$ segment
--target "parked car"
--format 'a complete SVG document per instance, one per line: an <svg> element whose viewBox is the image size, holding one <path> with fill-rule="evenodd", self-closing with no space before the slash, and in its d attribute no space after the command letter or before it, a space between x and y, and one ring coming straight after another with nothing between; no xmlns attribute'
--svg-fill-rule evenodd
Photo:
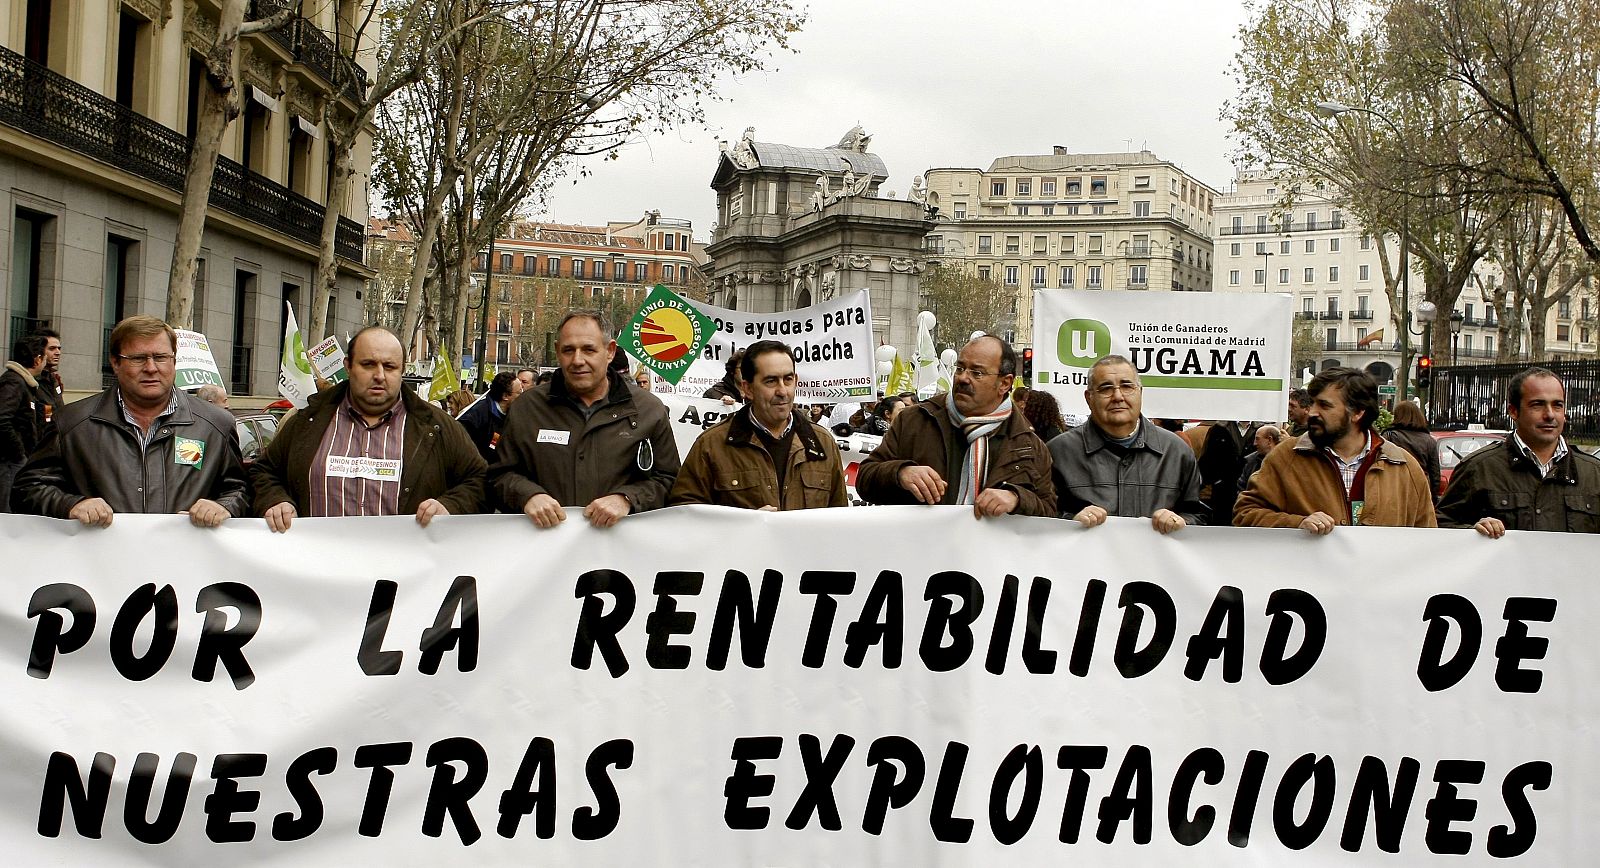
<svg viewBox="0 0 1600 868"><path fill-rule="evenodd" d="M1438 441L1440 460L1440 488L1438 494L1442 495L1449 483L1454 469L1466 456L1488 445L1505 439L1509 432L1494 430L1460 430L1458 431L1433 431L1432 435Z"/></svg>
<svg viewBox="0 0 1600 868"><path fill-rule="evenodd" d="M251 466L275 435L278 428L278 417L269 412L257 410L234 409L234 414L243 463L245 467Z"/></svg>

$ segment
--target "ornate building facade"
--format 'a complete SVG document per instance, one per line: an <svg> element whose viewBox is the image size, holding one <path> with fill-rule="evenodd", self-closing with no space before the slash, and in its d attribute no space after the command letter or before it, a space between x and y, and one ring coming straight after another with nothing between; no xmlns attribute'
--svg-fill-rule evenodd
<svg viewBox="0 0 1600 868"><path fill-rule="evenodd" d="M707 247L708 301L717 306L761 313L801 308L864 288L870 292L874 332L879 340L907 349L915 344L917 314L921 308L920 276L927 266L923 240L933 223L921 190L915 185L908 200L879 194L888 170L880 157L869 152L870 138L858 125L832 147L811 148L756 141L753 127L735 144L724 143L711 184L717 195L717 224Z"/></svg>

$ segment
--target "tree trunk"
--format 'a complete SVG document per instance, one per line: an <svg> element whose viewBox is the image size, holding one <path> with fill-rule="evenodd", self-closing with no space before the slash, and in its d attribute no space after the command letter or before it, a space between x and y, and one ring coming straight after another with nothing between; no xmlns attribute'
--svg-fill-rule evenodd
<svg viewBox="0 0 1600 868"><path fill-rule="evenodd" d="M202 243L216 161L228 126L240 111L237 89L238 40L248 0L223 0L219 16L217 39L205 59L206 73L194 140L191 144L169 276L165 320L175 328L190 328L193 321L193 300L198 254Z"/></svg>
<svg viewBox="0 0 1600 868"><path fill-rule="evenodd" d="M337 291L338 269L336 250L337 233L348 185L352 161L351 148L355 135L333 130L336 120L330 117L327 125L333 154L322 225L320 231L318 260L311 309L306 326L305 340L308 347L324 339L328 328L326 314L330 297Z"/></svg>
<svg viewBox="0 0 1600 868"><path fill-rule="evenodd" d="M402 335L410 335L414 333L421 315L423 287L432 264L433 250L443 222L443 205L454 180L449 183L441 183L435 187L425 210L421 236L417 240L410 286L407 293L402 324Z"/></svg>

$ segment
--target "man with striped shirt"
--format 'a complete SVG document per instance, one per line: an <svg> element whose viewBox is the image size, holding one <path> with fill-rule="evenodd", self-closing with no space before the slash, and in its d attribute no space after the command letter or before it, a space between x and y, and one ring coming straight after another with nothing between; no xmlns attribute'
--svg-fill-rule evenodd
<svg viewBox="0 0 1600 868"><path fill-rule="evenodd" d="M286 532L295 517L413 515L422 527L438 516L482 512L486 464L462 427L441 410L401 387L405 358L398 338L386 329L369 326L350 340L347 365L350 380L313 397L306 408L290 417L251 470L256 492L255 508L274 532Z"/></svg>

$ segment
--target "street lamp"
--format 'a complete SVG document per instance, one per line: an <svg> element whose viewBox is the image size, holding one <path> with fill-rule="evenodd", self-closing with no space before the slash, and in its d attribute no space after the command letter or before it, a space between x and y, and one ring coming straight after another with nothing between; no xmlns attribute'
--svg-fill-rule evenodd
<svg viewBox="0 0 1600 868"><path fill-rule="evenodd" d="M1260 254L1263 259L1263 293L1270 292L1270 259L1274 254L1263 247L1263 252Z"/></svg>
<svg viewBox="0 0 1600 868"><path fill-rule="evenodd" d="M1464 323L1464 314L1457 309L1449 315L1449 326L1451 337L1451 369L1449 373L1450 384L1449 395L1451 417L1454 422L1457 412L1457 401L1454 381L1459 339Z"/></svg>
<svg viewBox="0 0 1600 868"><path fill-rule="evenodd" d="M1407 396L1408 375L1411 362L1409 290L1409 218L1410 194L1408 189L1403 191L1402 234L1400 249L1401 289L1400 335L1401 339L1401 361L1399 381L1400 387L1399 400L1405 400ZM1315 104L1314 109L1317 114L1326 118L1335 118L1351 112L1367 114L1377 118L1389 127L1399 139L1403 138L1400 129L1392 120L1382 113L1369 108L1345 105L1336 101L1322 101ZM1425 338L1424 353L1431 352L1431 346ZM1425 302L1431 311L1434 307ZM1419 305L1419 316L1422 309Z"/></svg>
<svg viewBox="0 0 1600 868"><path fill-rule="evenodd" d="M1433 324L1437 318L1437 307L1431 302L1424 300L1417 307L1414 318L1423 324L1423 330L1421 334L1424 346L1424 355L1428 355L1428 349L1431 345L1431 335ZM1427 391L1426 404L1429 411L1429 419L1433 417L1433 386L1430 381ZM1403 339L1409 347L1409 337L1412 333L1408 324Z"/></svg>

